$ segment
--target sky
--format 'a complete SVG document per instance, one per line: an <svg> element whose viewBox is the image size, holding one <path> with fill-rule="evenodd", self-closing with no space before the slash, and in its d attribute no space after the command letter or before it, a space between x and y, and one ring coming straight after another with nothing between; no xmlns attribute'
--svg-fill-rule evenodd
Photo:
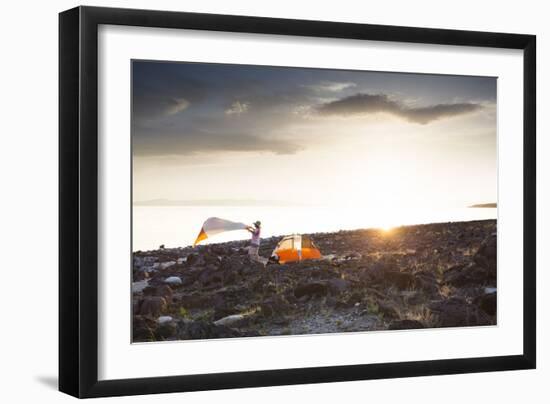
<svg viewBox="0 0 550 404"><path fill-rule="evenodd" d="M497 201L496 78L281 67L146 61L132 61L132 78L133 203L158 199L189 201L244 201L284 205L392 208L419 206L443 209Z"/></svg>

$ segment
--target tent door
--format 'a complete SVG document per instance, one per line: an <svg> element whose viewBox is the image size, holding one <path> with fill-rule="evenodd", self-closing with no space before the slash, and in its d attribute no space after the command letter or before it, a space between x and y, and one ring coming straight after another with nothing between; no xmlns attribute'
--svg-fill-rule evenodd
<svg viewBox="0 0 550 404"><path fill-rule="evenodd" d="M299 260L301 261L302 259L302 239L301 235L295 235L294 238L294 249L297 251Z"/></svg>

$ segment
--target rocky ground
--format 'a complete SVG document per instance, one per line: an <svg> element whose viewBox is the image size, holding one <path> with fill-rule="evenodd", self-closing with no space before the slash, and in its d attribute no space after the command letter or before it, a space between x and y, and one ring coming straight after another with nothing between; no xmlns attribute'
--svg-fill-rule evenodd
<svg viewBox="0 0 550 404"><path fill-rule="evenodd" d="M133 280L133 338L134 342L322 333L490 325L496 324L496 220L406 226L386 231L374 229L311 234L312 238L323 254L323 259L283 265L271 264L265 268L248 260L245 241L134 253ZM268 258L280 237L262 239L261 255Z"/></svg>

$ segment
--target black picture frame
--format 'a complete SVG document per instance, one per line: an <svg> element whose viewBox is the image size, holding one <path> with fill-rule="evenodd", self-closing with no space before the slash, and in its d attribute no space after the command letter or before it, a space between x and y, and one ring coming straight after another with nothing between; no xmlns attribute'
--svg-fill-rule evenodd
<svg viewBox="0 0 550 404"><path fill-rule="evenodd" d="M59 390L77 397L97 397L313 383L526 369L533 369L536 365L536 152L536 37L532 35L463 31L286 19L91 7L77 7L59 14L59 287ZM201 30L382 41L518 49L523 51L524 68L523 111L524 223L523 246L523 355L490 357L289 369L99 381L97 376L98 366L98 100L98 28L100 24Z"/></svg>

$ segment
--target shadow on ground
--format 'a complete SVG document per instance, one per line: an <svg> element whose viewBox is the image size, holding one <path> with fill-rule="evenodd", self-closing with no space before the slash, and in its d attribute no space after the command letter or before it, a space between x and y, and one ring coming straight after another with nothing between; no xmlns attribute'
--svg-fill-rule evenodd
<svg viewBox="0 0 550 404"><path fill-rule="evenodd" d="M58 388L58 380L57 376L53 376L49 375L51 376L37 376L35 379L43 385L49 388L51 388L57 390Z"/></svg>

